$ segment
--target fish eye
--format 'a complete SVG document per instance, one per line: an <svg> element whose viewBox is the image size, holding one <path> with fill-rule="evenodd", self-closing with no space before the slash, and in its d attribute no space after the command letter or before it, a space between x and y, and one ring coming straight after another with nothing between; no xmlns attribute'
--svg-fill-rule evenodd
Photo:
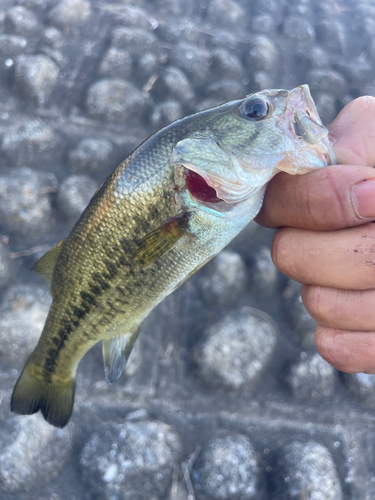
<svg viewBox="0 0 375 500"><path fill-rule="evenodd" d="M261 98L255 98L246 102L243 109L246 116L252 120L260 120L264 118L268 115L269 111L269 105L267 101Z"/></svg>

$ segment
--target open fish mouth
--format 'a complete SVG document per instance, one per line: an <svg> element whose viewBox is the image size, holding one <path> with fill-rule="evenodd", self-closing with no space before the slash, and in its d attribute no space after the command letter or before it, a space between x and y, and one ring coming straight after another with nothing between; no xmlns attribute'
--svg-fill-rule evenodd
<svg viewBox="0 0 375 500"><path fill-rule="evenodd" d="M285 134L292 141L295 151L302 159L306 161L306 171L310 171L309 165L313 168L317 168L337 163L332 147L328 137L328 131L323 125L320 118L315 104L310 93L308 85L302 85L288 92L285 112L280 116L276 122L276 126L280 132ZM300 173L301 162L290 162L290 155L286 154L286 160L279 165L279 169L293 174L297 168Z"/></svg>
<svg viewBox="0 0 375 500"><path fill-rule="evenodd" d="M176 179L179 179L178 185L182 186L182 191L188 191L193 200L200 205L206 206L213 209L218 212L228 212L237 204L244 199L247 199L249 195L247 192L243 192L240 200L238 198L238 191L235 191L232 196L229 195L223 185L221 180L216 180L200 172L196 169L186 165L181 165L176 170ZM246 186L240 186L245 191ZM179 198L179 193L177 193L177 198ZM177 191L181 191L179 187Z"/></svg>
<svg viewBox="0 0 375 500"><path fill-rule="evenodd" d="M265 90L233 103L233 116L237 119L244 120L243 125L246 134L238 140L234 133L233 141L222 141L220 128L217 136L215 126L206 126L204 130L192 134L175 145L171 158L171 164L175 166L176 180L177 187L189 194L193 201L219 211L229 211L236 205L247 200L261 189L273 176L282 171L292 174L301 174L336 163L335 157L328 136L328 131L323 125L307 85L302 85L290 91L282 90Z"/></svg>
<svg viewBox="0 0 375 500"><path fill-rule="evenodd" d="M252 186L244 179L239 178L234 180L225 179L221 177L217 177L208 175L202 170L186 164L184 173L186 181L186 186L191 194L196 198L202 201L206 201L212 203L217 203L223 200L227 205L239 203L245 200L258 189L259 185Z"/></svg>

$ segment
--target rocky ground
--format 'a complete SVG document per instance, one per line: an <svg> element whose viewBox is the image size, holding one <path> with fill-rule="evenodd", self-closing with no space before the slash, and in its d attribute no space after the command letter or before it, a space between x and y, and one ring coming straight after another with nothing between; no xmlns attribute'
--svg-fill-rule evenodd
<svg viewBox="0 0 375 500"><path fill-rule="evenodd" d="M347 102L360 95L375 94L375 3L371 1L309 0L113 0L1 0L0 7L0 498L6 500L199 500L287 500L369 500L375 498L375 380L373 375L345 375L337 372L318 356L313 344L314 325L299 299L299 285L279 274L269 257L272 232L251 224L227 249L161 304L147 319L123 376L110 388L105 381L99 345L86 355L79 368L75 409L71 422L63 431L47 425L39 414L25 418L9 413L10 393L26 359L39 337L51 301L46 284L28 269L49 248L67 234L99 185L121 160L151 133L179 117L264 88L289 88L308 82L323 120L327 125Z"/></svg>

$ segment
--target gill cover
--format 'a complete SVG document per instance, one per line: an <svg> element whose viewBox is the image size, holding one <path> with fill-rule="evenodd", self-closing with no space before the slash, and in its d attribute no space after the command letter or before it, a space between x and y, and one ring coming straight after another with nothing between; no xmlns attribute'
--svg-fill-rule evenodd
<svg viewBox="0 0 375 500"><path fill-rule="evenodd" d="M199 174L209 186L215 189L217 197L229 204L238 203L248 198L269 180L272 175L274 169L273 165L264 166L253 160L245 163L237 158L223 147L220 144L211 130L207 130L202 132L196 132L192 134L187 138L177 143L173 150L171 161L172 165L180 165Z"/></svg>

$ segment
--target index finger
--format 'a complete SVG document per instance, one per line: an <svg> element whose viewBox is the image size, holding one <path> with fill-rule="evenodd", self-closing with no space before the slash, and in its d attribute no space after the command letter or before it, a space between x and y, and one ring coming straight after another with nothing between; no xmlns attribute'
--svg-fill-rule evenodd
<svg viewBox="0 0 375 500"><path fill-rule="evenodd" d="M344 108L330 127L330 135L334 142L333 147L339 162L349 161L351 165L332 166L304 175L291 176L282 173L273 178L268 185L262 209L255 220L264 226L274 228L289 226L317 230L330 230L363 224L375 218L375 170L371 167L375 166L375 97L362 97L353 101Z"/></svg>

